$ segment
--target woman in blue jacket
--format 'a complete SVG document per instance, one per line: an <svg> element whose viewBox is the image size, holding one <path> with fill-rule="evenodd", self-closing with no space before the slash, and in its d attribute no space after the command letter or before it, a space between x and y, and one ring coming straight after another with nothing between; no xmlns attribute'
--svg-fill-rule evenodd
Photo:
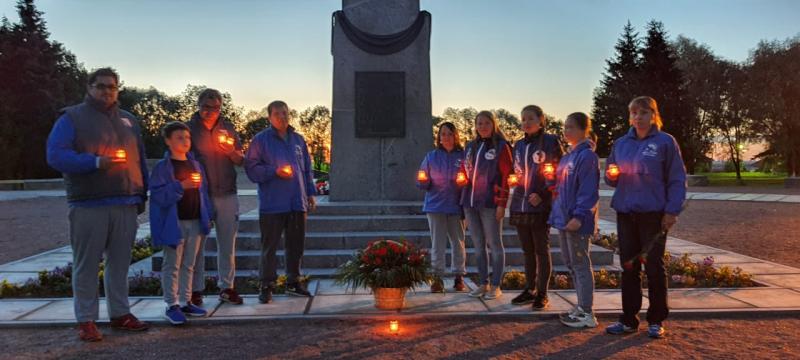
<svg viewBox="0 0 800 360"><path fill-rule="evenodd" d="M445 252L448 239L452 250L451 272L455 274L454 287L455 291L462 291L466 289L463 278L466 273L465 264L465 231L463 219L463 211L459 204L461 188L466 180L464 176L459 177L460 170L464 152L460 142L459 132L451 122L444 122L438 127L436 142L436 148L427 154L420 166L417 181L418 187L426 191L423 209L427 216L431 234L431 263L437 277L431 287L431 292L444 292L444 285L441 278L445 271L446 263Z"/></svg>
<svg viewBox="0 0 800 360"><path fill-rule="evenodd" d="M549 242L550 242L548 219L551 209L551 192L548 188L544 169L553 169L563 154L559 138L545 132L546 120L542 109L535 105L527 105L521 112L521 126L525 136L514 144L514 180L508 184L512 189L510 211L510 224L516 227L519 240L523 250L526 281L526 289L511 301L513 305L523 305L533 303L533 310L544 310L548 304L547 292L552 270Z"/></svg>
<svg viewBox="0 0 800 360"><path fill-rule="evenodd" d="M463 168L469 181L462 191L461 201L475 251L479 276L479 285L469 295L473 297L482 297L488 300L499 298L502 294L500 286L504 274L505 256L502 240L502 224L508 199L508 176L512 170L511 148L498 126L495 115L488 111L480 111L476 117L475 123L476 135L475 139L467 144ZM490 282L489 275L488 249L491 249L492 278Z"/></svg>
<svg viewBox="0 0 800 360"><path fill-rule="evenodd" d="M591 138L591 120L586 114L579 112L570 114L566 119L564 126L564 136L569 146L569 152L560 160L557 171L556 195L549 221L552 226L559 230L560 248L564 262L571 274L577 295L578 305L571 311L560 316L561 323L571 327L588 327L593 328L597 326L597 320L592 311L594 284L593 273L589 250L591 237L595 234L599 200L599 160L593 149Z"/></svg>
<svg viewBox="0 0 800 360"><path fill-rule="evenodd" d="M649 307L647 313L648 335L653 338L662 338L665 333L663 322L669 314L667 299L667 276L663 257L668 230L675 224L682 209L686 194L686 173L678 144L672 136L661 131L662 123L656 101L649 97L636 97L629 105L630 123L632 127L627 134L616 141L607 160L605 182L616 189L610 206L617 212L617 227L620 250L620 261L623 266L622 283L623 314L618 322L606 327L609 334L629 333L638 331L639 322L638 315L641 308L642 296L640 273L641 266L644 262L648 283Z"/></svg>

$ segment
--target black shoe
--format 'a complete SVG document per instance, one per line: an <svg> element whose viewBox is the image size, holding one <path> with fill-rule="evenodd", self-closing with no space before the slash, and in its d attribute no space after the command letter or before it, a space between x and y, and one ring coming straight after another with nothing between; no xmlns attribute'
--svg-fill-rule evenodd
<svg viewBox="0 0 800 360"><path fill-rule="evenodd" d="M544 296L539 296L537 295L534 300L533 302L532 309L536 311L543 310L544 310L548 307L549 301L546 295Z"/></svg>
<svg viewBox="0 0 800 360"><path fill-rule="evenodd" d="M263 304L267 304L271 302L272 302L273 287L264 287L260 290L258 298L260 303Z"/></svg>
<svg viewBox="0 0 800 360"><path fill-rule="evenodd" d="M511 304L516 305L524 305L528 304L533 303L535 298L533 294L532 294L526 289L521 293L517 296L511 300Z"/></svg>
<svg viewBox="0 0 800 360"><path fill-rule="evenodd" d="M293 283L289 284L286 285L286 292L290 295L297 296L310 297L311 295L309 292L302 283L298 282L297 283Z"/></svg>

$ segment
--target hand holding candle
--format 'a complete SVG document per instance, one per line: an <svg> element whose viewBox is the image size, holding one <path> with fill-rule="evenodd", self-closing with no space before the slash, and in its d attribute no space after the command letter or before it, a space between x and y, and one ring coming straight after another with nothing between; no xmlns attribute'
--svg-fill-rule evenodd
<svg viewBox="0 0 800 360"><path fill-rule="evenodd" d="M292 165L285 165L277 169L277 175L282 178L287 179L291 178L293 175L293 170L291 166Z"/></svg>
<svg viewBox="0 0 800 360"><path fill-rule="evenodd" d="M519 180L517 175L513 173L508 176L507 184L508 182L509 187L516 187L518 184L519 186Z"/></svg>
<svg viewBox="0 0 800 360"><path fill-rule="evenodd" d="M468 181L468 180L465 173L463 171L459 171L457 174L456 179L456 184L459 186L463 186L467 185Z"/></svg>
<svg viewBox="0 0 800 360"><path fill-rule="evenodd" d="M606 174L607 178L612 181L616 181L617 180L620 173L620 171L619 167L615 164L610 164L607 169Z"/></svg>
<svg viewBox="0 0 800 360"><path fill-rule="evenodd" d="M428 182L429 179L427 173L423 170L419 170L417 175L417 179L420 183L424 183Z"/></svg>
<svg viewBox="0 0 800 360"><path fill-rule="evenodd" d="M125 150L123 149L119 149L115 151L114 156L112 160L112 162L117 163L123 163L127 161L127 154Z"/></svg>
<svg viewBox="0 0 800 360"><path fill-rule="evenodd" d="M191 175L191 179L194 183L199 185L201 183L202 179L201 174L198 172L193 172Z"/></svg>
<svg viewBox="0 0 800 360"><path fill-rule="evenodd" d="M543 174L546 179L550 181L554 180L555 178L555 168L553 164L551 163L545 163L543 166Z"/></svg>

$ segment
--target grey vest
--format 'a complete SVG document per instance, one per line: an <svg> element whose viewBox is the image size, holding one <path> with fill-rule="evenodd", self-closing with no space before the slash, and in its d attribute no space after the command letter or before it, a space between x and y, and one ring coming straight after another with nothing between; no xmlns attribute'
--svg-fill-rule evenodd
<svg viewBox="0 0 800 360"><path fill-rule="evenodd" d="M76 133L73 144L75 152L113 157L117 149L124 149L127 154L127 162L123 164L117 164L106 170L98 170L83 174L63 174L65 182L68 201L76 201L135 195L144 196L146 192L141 171L139 147L140 131L138 120L131 114L114 106L109 113L104 113L85 102L80 104L68 107L63 110L67 115Z"/></svg>

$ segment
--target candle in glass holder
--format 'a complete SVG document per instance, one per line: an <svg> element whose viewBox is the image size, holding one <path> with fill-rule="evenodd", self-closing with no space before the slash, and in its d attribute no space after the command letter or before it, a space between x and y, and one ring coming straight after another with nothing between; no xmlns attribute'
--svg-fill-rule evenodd
<svg viewBox="0 0 800 360"><path fill-rule="evenodd" d="M399 332L399 321L395 320L391 320L389 323L389 332L395 334Z"/></svg>
<svg viewBox="0 0 800 360"><path fill-rule="evenodd" d="M460 186L466 185L468 181L465 173L460 171L457 173L456 180L456 184Z"/></svg>
<svg viewBox="0 0 800 360"><path fill-rule="evenodd" d="M120 149L115 151L115 158L118 160L125 160L127 157L126 151L124 149Z"/></svg>
<svg viewBox="0 0 800 360"><path fill-rule="evenodd" d="M218 140L220 144L225 144L232 145L234 144L234 140L232 137L228 137L227 135L222 134L218 136Z"/></svg>
<svg viewBox="0 0 800 360"><path fill-rule="evenodd" d="M519 184L519 180L517 175L513 173L508 176L508 185L511 187L517 186Z"/></svg>
<svg viewBox="0 0 800 360"><path fill-rule="evenodd" d="M610 164L607 171L608 171L608 174L609 178L617 178L620 173L619 167L615 164Z"/></svg>
<svg viewBox="0 0 800 360"><path fill-rule="evenodd" d="M550 163L545 163L543 167L543 173L546 179L551 180L555 177L555 167Z"/></svg>
<svg viewBox="0 0 800 360"><path fill-rule="evenodd" d="M193 172L191 175L191 180L196 183L200 183L201 181L201 174L198 172Z"/></svg>
<svg viewBox="0 0 800 360"><path fill-rule="evenodd" d="M420 182L426 182L428 181L428 177L426 172L423 170L419 170L417 176L417 180Z"/></svg>
<svg viewBox="0 0 800 360"><path fill-rule="evenodd" d="M284 174L288 176L292 176L293 172L292 167L289 165L284 165L286 166L281 167L280 171Z"/></svg>

